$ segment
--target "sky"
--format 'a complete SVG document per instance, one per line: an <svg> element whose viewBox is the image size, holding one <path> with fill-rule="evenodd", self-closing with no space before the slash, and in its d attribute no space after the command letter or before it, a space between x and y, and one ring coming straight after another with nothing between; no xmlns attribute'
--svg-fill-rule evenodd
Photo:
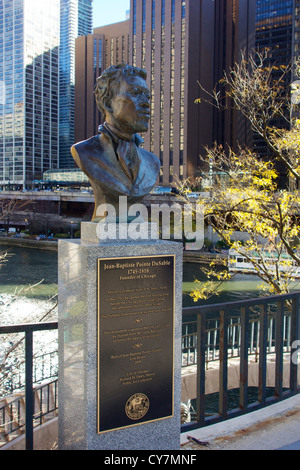
<svg viewBox="0 0 300 470"><path fill-rule="evenodd" d="M129 10L130 6L130 0L93 0L93 17L94 15L93 24L94 28L109 24L126 20L126 10Z"/></svg>

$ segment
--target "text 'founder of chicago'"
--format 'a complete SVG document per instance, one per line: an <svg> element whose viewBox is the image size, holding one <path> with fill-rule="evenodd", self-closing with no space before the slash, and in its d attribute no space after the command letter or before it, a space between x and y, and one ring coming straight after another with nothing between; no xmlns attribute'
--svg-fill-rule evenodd
<svg viewBox="0 0 300 470"><path fill-rule="evenodd" d="M146 71L123 63L116 66L111 66L97 79L94 91L97 105L105 121L99 128L99 134L72 146L71 151L73 157L78 166L88 177L94 193L95 205L92 221L96 222L101 218L97 214L97 209L100 205L109 204L114 206L118 217L119 196L126 196L129 204L140 202L144 196L148 194L156 183L160 167L160 163L157 156L140 147L142 139L137 133L148 131L148 123L150 116L149 91L146 82Z"/></svg>

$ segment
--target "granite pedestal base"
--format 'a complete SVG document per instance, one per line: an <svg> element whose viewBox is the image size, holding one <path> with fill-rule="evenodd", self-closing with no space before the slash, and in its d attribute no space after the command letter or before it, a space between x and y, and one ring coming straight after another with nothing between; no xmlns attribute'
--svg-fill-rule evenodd
<svg viewBox="0 0 300 470"><path fill-rule="evenodd" d="M182 275L182 244L163 241L108 241L102 244L80 240L59 241L59 414L59 450L175 450L180 448L181 357ZM159 274L161 267L170 259L174 262L173 293L169 292L165 281L160 282ZM160 306L158 289L164 289L164 309ZM124 295L124 303L120 295L122 285L131 287ZM133 320L135 328L125 327L127 317ZM167 321L165 315L172 306L172 319ZM153 289L153 298L148 300L147 290ZM155 287L151 287L154 278L158 272ZM163 317L161 322L157 321L159 311ZM168 385L164 384L164 376L168 377ZM117 272L122 264L127 268ZM153 271L152 264L157 266L158 271ZM144 273L143 282L138 273ZM131 294L133 284L136 295ZM170 400L165 397L172 391ZM159 365L165 362L165 370ZM104 417L108 409L111 415ZM143 266L140 271L134 270L138 267Z"/></svg>

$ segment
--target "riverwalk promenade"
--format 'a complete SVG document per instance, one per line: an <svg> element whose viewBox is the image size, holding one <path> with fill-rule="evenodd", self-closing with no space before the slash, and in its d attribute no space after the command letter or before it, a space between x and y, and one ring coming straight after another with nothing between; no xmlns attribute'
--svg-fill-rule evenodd
<svg viewBox="0 0 300 470"><path fill-rule="evenodd" d="M205 427L182 434L181 439L181 450L191 450L195 451L204 450L300 450L300 394L296 396L243 416ZM52 245L54 249L56 242L46 242ZM42 246L45 242L37 241L34 245L38 243ZM187 436L191 436L195 440L190 440Z"/></svg>
<svg viewBox="0 0 300 470"><path fill-rule="evenodd" d="M300 394L261 409L236 418L188 432L181 435L181 449L190 451L213 450L300 450Z"/></svg>
<svg viewBox="0 0 300 470"><path fill-rule="evenodd" d="M266 451L281 450L300 450L300 394L293 397L240 417L188 432L181 435L181 443L180 447L181 451L203 451L245 450L249 451L254 450L262 450ZM44 432L38 437L35 433L36 450L57 450L57 417L54 420L46 424L46 428L42 429L37 428L34 433ZM24 449L24 435L1 448L1 450L20 450Z"/></svg>

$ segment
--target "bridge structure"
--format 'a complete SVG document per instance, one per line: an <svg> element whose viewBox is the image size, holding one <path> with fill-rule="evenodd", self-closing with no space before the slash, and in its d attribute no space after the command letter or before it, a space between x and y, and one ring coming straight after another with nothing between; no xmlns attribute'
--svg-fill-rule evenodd
<svg viewBox="0 0 300 470"><path fill-rule="evenodd" d="M66 190L48 190L44 191L0 191L0 228L4 228L13 227L19 230L26 230L38 217L41 227L44 225L49 227L60 226L66 229L70 228L71 224L79 227L80 221L90 221L92 216L94 207L94 198L93 193L89 190L80 190L76 191ZM149 210L152 204L167 204L169 207L175 203L180 204L184 204L176 195L170 194L165 195L159 194L150 194L144 197L143 202ZM10 204L6 203L10 200ZM11 211L7 210L11 207Z"/></svg>

